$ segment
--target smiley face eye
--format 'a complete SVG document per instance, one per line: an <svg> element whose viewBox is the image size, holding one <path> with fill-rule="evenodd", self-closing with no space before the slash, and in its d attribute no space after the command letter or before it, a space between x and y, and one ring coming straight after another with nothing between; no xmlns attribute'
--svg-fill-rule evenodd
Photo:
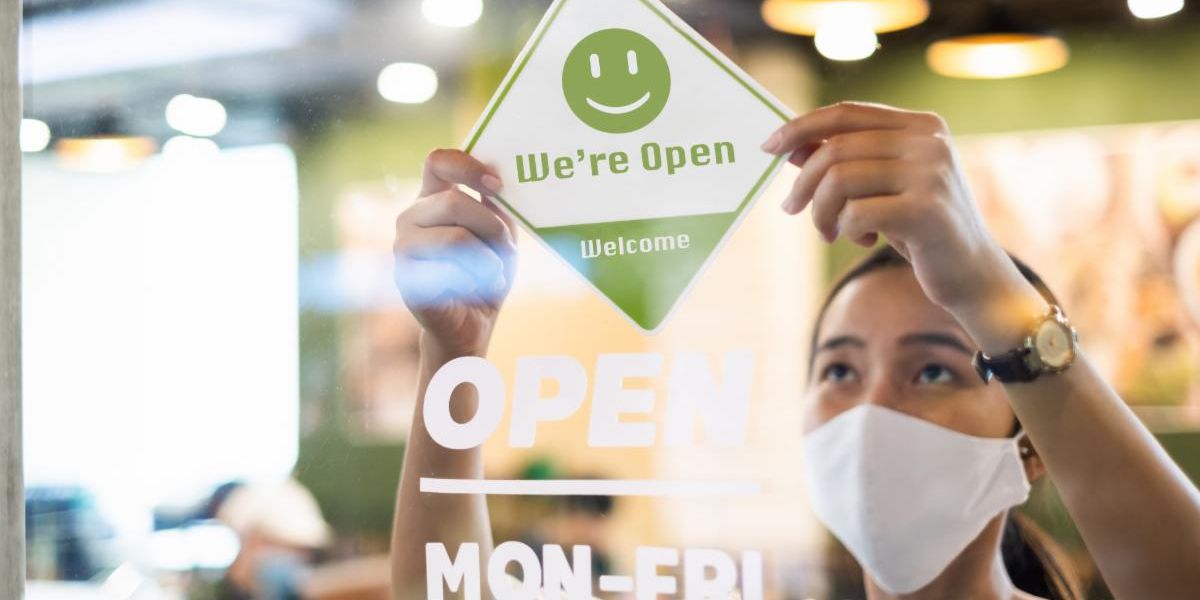
<svg viewBox="0 0 1200 600"><path fill-rule="evenodd" d="M600 78L601 74L599 56L594 53L589 56L591 74L593 78Z"/></svg>
<svg viewBox="0 0 1200 600"><path fill-rule="evenodd" d="M598 79L601 77L600 57L595 52L589 55L590 72L593 78ZM638 60L636 51L630 49L627 53L627 62L629 73L635 76L638 72Z"/></svg>

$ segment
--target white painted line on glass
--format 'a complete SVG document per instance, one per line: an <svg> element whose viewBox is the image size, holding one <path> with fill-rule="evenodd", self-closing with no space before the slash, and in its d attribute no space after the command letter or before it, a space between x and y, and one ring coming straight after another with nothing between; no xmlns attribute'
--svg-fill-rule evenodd
<svg viewBox="0 0 1200 600"><path fill-rule="evenodd" d="M599 591L610 592L634 592L634 583L632 578L627 576L603 575L599 577L598 585Z"/></svg>
<svg viewBox="0 0 1200 600"><path fill-rule="evenodd" d="M750 496L762 493L760 484L749 481L690 481L668 480L617 480L595 479L571 480L513 480L420 478L420 491L427 493L454 494L522 495L598 495L621 496Z"/></svg>

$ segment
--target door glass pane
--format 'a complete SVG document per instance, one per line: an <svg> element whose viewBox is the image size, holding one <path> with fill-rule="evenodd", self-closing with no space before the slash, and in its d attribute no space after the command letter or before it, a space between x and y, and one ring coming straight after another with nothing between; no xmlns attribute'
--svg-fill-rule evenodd
<svg viewBox="0 0 1200 600"><path fill-rule="evenodd" d="M1194 482L1200 478L1200 85L1200 20L1195 3L1139 0L1130 3L718 0L22 0L24 422L28 598L304 599L597 597L800 598L965 597L984 587L1048 598L1187 597L1186 557L1200 521ZM1022 346L1033 348L983 382L972 360ZM1056 303L1079 336L1040 318ZM1005 383L1006 374L1041 371L1033 384Z"/></svg>

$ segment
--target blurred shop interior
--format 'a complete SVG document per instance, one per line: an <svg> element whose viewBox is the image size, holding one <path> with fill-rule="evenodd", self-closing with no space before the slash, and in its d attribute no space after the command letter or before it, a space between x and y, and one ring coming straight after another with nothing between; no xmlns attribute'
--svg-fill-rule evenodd
<svg viewBox="0 0 1200 600"><path fill-rule="evenodd" d="M549 0L22 0L25 437L28 599L389 598L387 552L397 482L416 398L418 328L394 289L391 253L395 216L416 198L424 156L435 147L459 147L548 6ZM1085 349L1194 481L1200 479L1200 0L665 0L666 4L796 112L849 98L939 112L950 125L979 203L999 241L1038 269L1074 314ZM521 237L521 271L492 344L491 360L510 376L519 355L571 355L590 368L597 353L753 348L759 356L749 444L738 448L589 449L586 412L540 427L535 448L510 449L499 434L484 447L488 474L511 478L752 478L771 482L762 496L737 501L636 497L492 498L496 538L591 544L607 571L627 572L637 544L764 550L769 598L861 598L846 557L808 514L797 458L809 325L830 280L864 249L819 241L805 215L789 219L777 208L796 171L787 169L771 186L658 335L641 335L528 234ZM1068 549L1096 598L1109 598L1051 484L1040 481L1024 510Z"/></svg>

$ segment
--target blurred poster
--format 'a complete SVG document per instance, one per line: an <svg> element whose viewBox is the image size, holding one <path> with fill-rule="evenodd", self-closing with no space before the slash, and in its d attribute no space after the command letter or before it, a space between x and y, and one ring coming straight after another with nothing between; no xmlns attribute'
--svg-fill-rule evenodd
<svg viewBox="0 0 1200 600"><path fill-rule="evenodd" d="M1083 346L1126 400L1137 406L1177 406L1173 419L1200 423L1200 123L1185 122L971 137L960 141L964 162L979 204L1002 245L1035 267L1060 297L1068 313L1079 324Z"/></svg>
<svg viewBox="0 0 1200 600"><path fill-rule="evenodd" d="M390 181L349 186L338 198L335 209L338 251L338 284L343 305L340 311L339 346L342 357L341 387L347 429L352 438L364 442L393 442L406 440L410 428L416 400L420 328L393 285L393 249L395 216L403 211L417 194L419 183Z"/></svg>

